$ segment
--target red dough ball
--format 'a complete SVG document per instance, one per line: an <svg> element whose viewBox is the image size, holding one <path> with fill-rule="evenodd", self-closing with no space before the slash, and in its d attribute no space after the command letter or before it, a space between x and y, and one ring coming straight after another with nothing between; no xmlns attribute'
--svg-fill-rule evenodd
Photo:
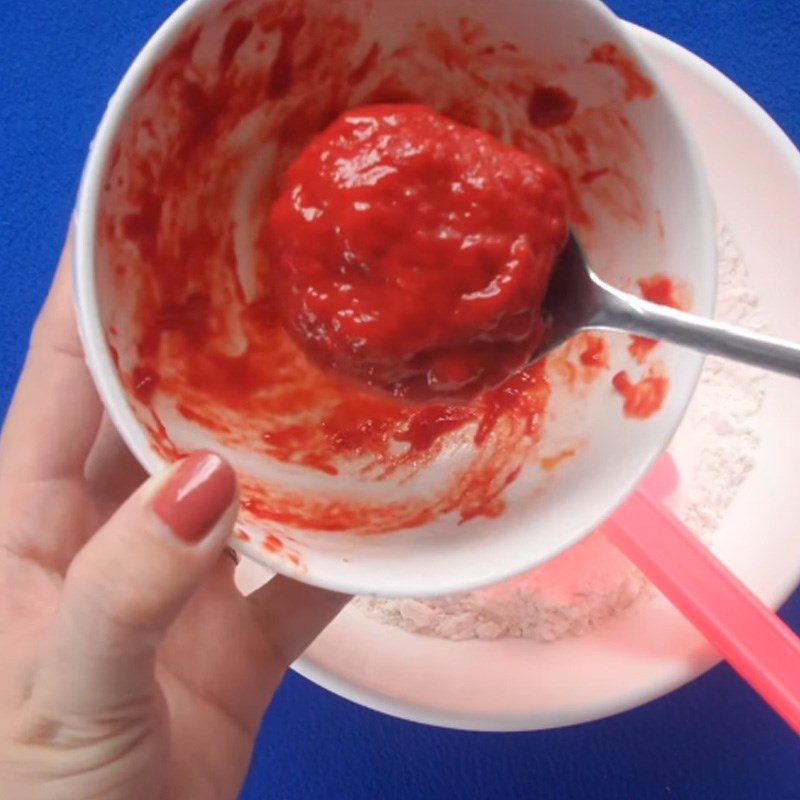
<svg viewBox="0 0 800 800"><path fill-rule="evenodd" d="M417 105L379 105L349 110L311 141L287 172L280 195L271 208L267 224L270 278L283 325L315 363L395 396L419 402L465 400L494 387L525 366L543 336L544 324L540 311L554 264L568 235L566 190L560 174L547 162L503 144L491 136Z"/></svg>

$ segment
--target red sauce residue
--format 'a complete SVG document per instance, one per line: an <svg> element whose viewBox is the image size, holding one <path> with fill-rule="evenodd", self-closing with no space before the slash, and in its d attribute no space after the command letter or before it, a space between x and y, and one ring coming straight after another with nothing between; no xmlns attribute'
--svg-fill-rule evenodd
<svg viewBox="0 0 800 800"><path fill-rule="evenodd" d="M232 63L238 51L247 39L252 31L254 26L253 20L241 18L233 22L225 38L219 58L219 69L221 73L225 73Z"/></svg>
<svg viewBox="0 0 800 800"><path fill-rule="evenodd" d="M586 185L590 184L603 177L611 173L608 168L597 168L599 169L587 170L580 177L580 182Z"/></svg>
<svg viewBox="0 0 800 800"><path fill-rule="evenodd" d="M579 163L584 164L590 162L589 151L589 146L586 137L577 131L571 130L565 134L565 142L578 159ZM582 170L578 180L586 173Z"/></svg>
<svg viewBox="0 0 800 800"><path fill-rule="evenodd" d="M678 309L684 309L687 305L679 295L682 293L671 278L661 273L653 276L641 279L637 282L643 298L648 301ZM632 335L628 350L630 354L640 364L644 362L657 345L657 341L647 337Z"/></svg>
<svg viewBox="0 0 800 800"><path fill-rule="evenodd" d="M486 501L483 505L472 510L467 514L462 517L461 523L480 517L491 519L497 519L502 516L506 508L505 503L498 497ZM516 480L516 474L512 480ZM512 482L509 479L509 484Z"/></svg>
<svg viewBox="0 0 800 800"><path fill-rule="evenodd" d="M311 142L287 171L281 193L270 210L265 234L277 307L285 327L314 362L394 396L425 402L469 399L498 386L529 363L546 329L540 310L552 269L567 237L566 194L561 175L548 163L508 146L477 129L458 124L420 105L364 106L343 115Z"/></svg>
<svg viewBox="0 0 800 800"><path fill-rule="evenodd" d="M411 420L406 430L399 432L394 436L397 441L408 442L412 449L418 451L424 451L430 448L438 438L451 431L457 430L466 424L475 420L475 414L473 410L462 406L432 406L417 413Z"/></svg>
<svg viewBox="0 0 800 800"><path fill-rule="evenodd" d="M99 229L116 292L137 299L133 316L108 321L117 328L118 368L155 450L171 462L185 455L162 421L179 415L212 431L222 446L318 472L320 492L299 491L292 480L281 482L240 470L243 519L321 530L389 531L419 525L451 514L462 520L503 513L505 490L535 457L551 391L544 361L469 404L408 407L347 384L315 367L277 322L264 238L259 236L285 170L315 132L325 129L344 109L370 102L427 102L458 121L510 140L517 148L556 164L567 182L570 222L589 236L593 222L584 205L588 198L608 206L617 218L643 220L642 202L635 178L647 169L643 146L615 104L575 108L566 124L542 128L531 124L528 114L532 86L554 87L559 77L519 53L513 44L492 40L479 25L464 23L456 33L420 24L395 51L364 43L358 18L345 14L340 4L319 4L306 16L302 0L265 4L252 16L236 0L228 5L216 52L211 34L197 48L203 26L190 27L153 70L113 151L105 184L108 195ZM254 183L252 208L234 219L245 168ZM599 152L611 171L603 180L581 182ZM271 168L262 176L254 168L263 152L246 143L272 143ZM369 491L344 495L341 486L362 482ZM579 363L575 350L573 369L596 377L597 370ZM429 476L438 469L437 484L429 489Z"/></svg>
<svg viewBox="0 0 800 800"><path fill-rule="evenodd" d="M213 415L205 415L192 408L180 402L176 404L176 409L183 418L189 421L194 422L212 431L219 433L230 433L230 427L221 423Z"/></svg>
<svg viewBox="0 0 800 800"><path fill-rule="evenodd" d="M377 533L424 524L448 513L457 512L462 521L481 516L491 516L503 510L502 492L518 476L522 467L520 458L539 437L541 423L549 396L549 386L544 376L544 365L540 363L469 405L410 408L367 395L362 397L393 411L380 420L371 418L368 412L360 416L361 422L337 431L336 419L325 420L323 427L333 443L353 458L359 456L377 460L381 464L383 480L410 466L414 475L418 466L427 463L449 442L472 442L477 448L477 456L467 471L453 475L446 488L431 501L329 502L302 494L245 481L241 490L247 498L242 504L243 509L252 519L325 531L359 530L363 533ZM276 457L297 459L296 445ZM390 451L402 444L400 455L392 457Z"/></svg>
<svg viewBox="0 0 800 800"><path fill-rule="evenodd" d="M458 29L461 41L465 45L470 46L475 44L481 40L486 34L486 29L484 25L468 17L461 17L458 21Z"/></svg>
<svg viewBox="0 0 800 800"><path fill-rule="evenodd" d="M624 399L624 412L626 416L638 419L648 418L661 409L669 387L669 382L667 377L650 373L636 383L632 382L627 372L623 371L616 374L613 379L613 385L615 389Z"/></svg>
<svg viewBox="0 0 800 800"><path fill-rule="evenodd" d="M573 448L567 448L552 456L540 458L540 465L544 471L554 471L559 465L573 457L574 457L577 451Z"/></svg>
<svg viewBox="0 0 800 800"><path fill-rule="evenodd" d="M669 306L676 309L682 309L684 305L678 295L678 288L671 278L662 274L658 274L651 277L639 279L637 282L643 298L649 301L662 305Z"/></svg>
<svg viewBox="0 0 800 800"><path fill-rule="evenodd" d="M585 344L584 348L580 354L580 361L583 365L591 367L608 368L608 354L605 340L601 337L590 334L585 335Z"/></svg>
<svg viewBox="0 0 800 800"><path fill-rule="evenodd" d="M528 119L534 127L544 129L566 124L573 116L577 108L577 100L559 87L553 86L538 86L532 91L528 104Z"/></svg>
<svg viewBox="0 0 800 800"><path fill-rule="evenodd" d="M480 412L474 443L480 447L486 442L506 415L516 417L516 421L522 424L522 430L529 438L538 439L541 420L549 394L549 386L545 387L545 378L544 371L546 360L521 372L511 378L502 386L481 396L478 401Z"/></svg>
<svg viewBox="0 0 800 800"><path fill-rule="evenodd" d="M280 24L281 40L279 50L270 70L266 93L268 98L273 100L285 97L288 93L292 85L294 63L293 52L294 42L304 23L304 17L300 15Z"/></svg>
<svg viewBox="0 0 800 800"><path fill-rule="evenodd" d="M110 355L115 368L119 373L120 369L120 362L119 353L116 347L115 347L109 343L108 346ZM113 336L117 335L112 333L111 335Z"/></svg>
<svg viewBox="0 0 800 800"><path fill-rule="evenodd" d="M295 566L300 566L302 562L298 554L286 548L284 541L279 537L271 533L267 533L263 538L261 542L262 548L269 553L275 555L279 554Z"/></svg>
<svg viewBox="0 0 800 800"><path fill-rule="evenodd" d="M658 345L658 341L650 338L637 335L632 335L628 347L628 351L637 363L642 364L656 347Z"/></svg>
<svg viewBox="0 0 800 800"><path fill-rule="evenodd" d="M352 85L356 85L362 82L369 76L376 64L380 53L380 47L377 43L373 43L362 62L352 70L348 77L348 82Z"/></svg>
<svg viewBox="0 0 800 800"><path fill-rule="evenodd" d="M653 82L641 72L638 66L631 58L627 56L613 43L606 43L593 49L587 59L587 63L593 63L606 65L615 69L625 83L625 99L631 101L638 98L647 99L653 96L655 89Z"/></svg>
<svg viewBox="0 0 800 800"><path fill-rule="evenodd" d="M133 372L131 378L132 389L136 397L140 402L147 403L151 400L158 386L160 378L159 374L154 370L144 367L136 367Z"/></svg>
<svg viewBox="0 0 800 800"><path fill-rule="evenodd" d="M144 86L145 93L152 89L155 85L184 68L192 61L194 51L203 30L199 25L186 30L176 43L154 68Z"/></svg>

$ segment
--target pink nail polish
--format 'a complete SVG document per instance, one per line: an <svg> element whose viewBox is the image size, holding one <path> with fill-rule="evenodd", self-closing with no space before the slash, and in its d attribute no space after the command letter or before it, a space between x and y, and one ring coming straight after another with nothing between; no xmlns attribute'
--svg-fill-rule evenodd
<svg viewBox="0 0 800 800"><path fill-rule="evenodd" d="M209 534L234 497L236 482L235 473L229 464L217 454L206 451L198 451L188 457L168 480L153 500L151 506L154 511L179 539L189 543L198 543Z"/></svg>

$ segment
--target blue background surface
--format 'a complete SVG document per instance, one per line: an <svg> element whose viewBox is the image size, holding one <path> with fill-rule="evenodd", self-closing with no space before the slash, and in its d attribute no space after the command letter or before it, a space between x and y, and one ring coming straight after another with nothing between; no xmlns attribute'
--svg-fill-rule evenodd
<svg viewBox="0 0 800 800"><path fill-rule="evenodd" d="M798 800L800 796L800 747L792 734L725 665L680 691L633 712L586 726L542 733L498 735L452 732L405 723L352 705L290 674L269 712L256 749L252 770L241 798L248 800L287 798L331 800L521 798L544 800L676 800ZM0 0L0 181L4 191L0 211L0 403L6 408L23 358L28 331L42 299L63 240L85 152L108 97L135 54L175 6L174 0ZM615 12L687 46L729 75L768 110L798 144L800 135L800 3L773 0L611 0ZM796 594L782 613L795 628L800 630L800 594Z"/></svg>

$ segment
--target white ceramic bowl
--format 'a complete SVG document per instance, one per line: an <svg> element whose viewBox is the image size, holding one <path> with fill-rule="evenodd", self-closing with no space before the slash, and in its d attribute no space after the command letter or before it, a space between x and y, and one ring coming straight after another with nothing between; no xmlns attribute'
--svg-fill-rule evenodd
<svg viewBox="0 0 800 800"><path fill-rule="evenodd" d="M226 212L235 228L236 267L252 284L257 233L252 202L274 178L274 132L304 113L318 121L343 105L364 102L371 80L404 80L423 101L454 114L470 104L477 121L520 144L540 147L567 172L588 219L575 221L597 271L621 284L662 271L689 287L695 312L710 313L715 289L713 211L700 159L664 88L645 63L632 37L607 8L594 0L480 1L446 0L424 3L306 0L278 6L266 0L189 0L170 18L139 55L109 104L87 163L78 204L76 250L76 297L88 362L109 413L128 445L147 469L156 472L171 455L153 447L151 410L127 391L136 359L136 303L141 287L135 266L148 256L126 237L125 216L140 211L127 193L133 162L154 151L158 171L191 155L169 153L170 132L183 94L158 94L165 80L213 85L222 62L243 78L230 90L237 104L236 91L263 93L284 37L295 36L293 57L312 76L298 87L290 78L240 123L225 145L236 155L223 179L235 188ZM237 548L277 571L316 585L351 593L419 596L453 592L495 582L548 560L594 529L628 493L665 446L681 418L698 376L700 358L693 354L663 347L658 356L672 383L662 410L647 420L626 420L609 376L578 387L552 369L553 392L538 446L518 455L523 472L504 493L505 511L489 523L480 517L464 522L454 512L412 529L365 537L357 531L322 533L306 525L266 524L244 513ZM189 419L166 397L155 396L161 421L178 451L210 446L226 454L249 484L297 492L333 509L346 497L424 509L434 504L438 491L478 459L469 431L451 441L431 464L401 480L364 478L344 464L337 477L277 461ZM578 100L578 111L567 125L537 132L527 120L527 96L534 83L561 86ZM345 100L326 95L340 77L302 31L317 24L357 77ZM635 65L640 81L590 55L603 46ZM289 35L273 15L278 8L304 9L305 27ZM609 336L613 369L630 366L626 336ZM554 470L544 469L539 457L555 456L567 449L576 453ZM581 180L588 170L612 167L606 181ZM379 57L363 75L372 43L380 43ZM500 459L499 480L516 465ZM653 96L646 99L648 80L655 86ZM220 55L234 43L234 57ZM269 547L277 535L285 546Z"/></svg>
<svg viewBox="0 0 800 800"><path fill-rule="evenodd" d="M491 731L534 730L585 722L638 706L680 687L716 663L719 656L665 599L658 597L640 603L585 635L546 644L523 640L453 642L417 635L371 620L356 608L347 608L294 668L313 681L360 704L407 719L449 727ZM723 75L696 56L657 35L631 26L631 30L676 100L700 146L720 217L729 225L749 270L749 283L760 298L760 314L773 333L800 340L800 326L795 299L800 289L800 237L796 236L800 209L800 152L758 105ZM754 467L711 540L711 549L749 588L773 608L778 607L800 583L800 550L797 539L800 498L793 468L800 443L800 426L795 424L799 384L791 378L765 375L765 403L753 425L759 444L753 455ZM682 446L674 454L684 475L695 458L691 428L681 432Z"/></svg>

